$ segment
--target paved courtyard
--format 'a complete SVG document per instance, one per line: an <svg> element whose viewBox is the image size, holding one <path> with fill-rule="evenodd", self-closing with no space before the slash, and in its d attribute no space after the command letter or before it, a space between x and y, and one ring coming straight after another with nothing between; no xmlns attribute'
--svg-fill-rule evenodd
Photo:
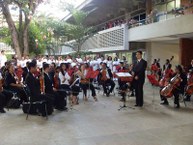
<svg viewBox="0 0 193 145"><path fill-rule="evenodd" d="M145 104L143 108L127 109L119 111L117 110L122 103L119 101L121 97L117 95L108 97L103 96L101 92L98 95L99 102L94 102L93 98L89 98L89 101L85 103L80 98L80 105L73 107L78 110L70 110L67 112L63 112L55 111L53 115L49 116L48 120L39 116L32 116L30 115L28 120L24 120L26 116L21 109L7 111L7 114L0 114L0 145L193 145L193 103L188 103L186 108L182 102L181 105L181 109L173 109L173 100L170 100L170 106L161 106L158 93L158 88L155 88L153 93L152 88L147 82L145 85ZM133 107L135 103L135 98L129 98L126 104ZM152 102L153 98L153 94L155 94L155 101Z"/></svg>

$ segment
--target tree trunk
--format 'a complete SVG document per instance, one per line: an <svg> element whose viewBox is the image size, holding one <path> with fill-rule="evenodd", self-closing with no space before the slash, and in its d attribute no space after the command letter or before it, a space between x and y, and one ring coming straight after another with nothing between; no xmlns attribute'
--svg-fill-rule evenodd
<svg viewBox="0 0 193 145"><path fill-rule="evenodd" d="M22 5L20 5L19 8L19 24L18 35L20 48L22 53L23 53L24 49L23 38L23 22L22 9Z"/></svg>
<svg viewBox="0 0 193 145"><path fill-rule="evenodd" d="M28 34L28 28L30 23L30 19L29 19L27 14L25 14L25 22L23 32L23 38L24 52L23 52L25 56L28 55L29 55L29 49Z"/></svg>
<svg viewBox="0 0 193 145"><path fill-rule="evenodd" d="M29 55L29 49L28 36L28 29L24 29L23 34L23 38L24 50L23 54L26 56L27 55Z"/></svg>
<svg viewBox="0 0 193 145"><path fill-rule="evenodd" d="M12 42L13 48L15 51L19 59L20 57L21 59L21 51L19 43L18 34L17 30L12 18L9 10L8 5L5 1L4 3L1 3L2 10L3 14L4 15L6 20L9 27L9 28L11 35Z"/></svg>

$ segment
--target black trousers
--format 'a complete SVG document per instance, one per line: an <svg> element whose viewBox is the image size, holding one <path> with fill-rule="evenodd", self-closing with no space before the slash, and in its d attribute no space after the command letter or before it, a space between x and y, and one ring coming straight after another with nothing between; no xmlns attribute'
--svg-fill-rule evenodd
<svg viewBox="0 0 193 145"><path fill-rule="evenodd" d="M57 109L64 109L64 107L65 107L67 103L66 102L66 92L60 91L51 91L53 92L46 93L46 97L47 96L53 99L54 99L54 107Z"/></svg>
<svg viewBox="0 0 193 145"><path fill-rule="evenodd" d="M136 80L135 83L135 91L136 101L136 105L141 106L142 107L144 102L143 97L143 90L144 82L140 81L141 80Z"/></svg>
<svg viewBox="0 0 193 145"><path fill-rule="evenodd" d="M63 89L67 91L71 91L70 86L71 85L63 84L59 86L61 87L59 88Z"/></svg>
<svg viewBox="0 0 193 145"><path fill-rule="evenodd" d="M13 96L13 94L5 90L4 89L1 93L0 91L0 110L4 108L11 99Z"/></svg>
<svg viewBox="0 0 193 145"><path fill-rule="evenodd" d="M90 89L92 93L93 98L95 96L96 96L95 88L94 88L93 84L90 83L90 84L91 85L87 84L80 83L80 87L81 87L85 96L87 96L87 90Z"/></svg>
<svg viewBox="0 0 193 145"><path fill-rule="evenodd" d="M112 93L113 89L114 91L115 84L113 80L109 79L107 80L102 82L103 89L105 94L110 93ZM110 85L110 89L108 93L107 91L107 86Z"/></svg>
<svg viewBox="0 0 193 145"><path fill-rule="evenodd" d="M54 102L54 96L48 94L44 95L45 94L40 94L37 96L31 96L34 98L31 98L32 102L39 101L46 101L47 109L48 113L49 114L47 115L52 114L53 110ZM40 114L41 112L44 117L46 114L45 109L43 105L37 107L39 107Z"/></svg>

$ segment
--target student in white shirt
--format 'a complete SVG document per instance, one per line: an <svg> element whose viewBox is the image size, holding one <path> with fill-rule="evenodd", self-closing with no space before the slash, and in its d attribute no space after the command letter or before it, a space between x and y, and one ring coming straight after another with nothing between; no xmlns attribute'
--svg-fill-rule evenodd
<svg viewBox="0 0 193 145"><path fill-rule="evenodd" d="M0 56L0 67L2 67L6 64L4 63L7 62L7 58L5 54L4 55L4 50L2 50Z"/></svg>
<svg viewBox="0 0 193 145"><path fill-rule="evenodd" d="M63 63L61 63L60 66L59 78L60 80L61 88L66 90L70 90L70 83L69 82L71 78L68 73L67 70L67 64Z"/></svg>

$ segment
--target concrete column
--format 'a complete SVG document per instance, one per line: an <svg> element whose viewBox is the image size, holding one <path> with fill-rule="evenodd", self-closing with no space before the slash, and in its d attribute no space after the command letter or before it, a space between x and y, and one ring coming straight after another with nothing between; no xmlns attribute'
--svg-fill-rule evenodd
<svg viewBox="0 0 193 145"><path fill-rule="evenodd" d="M150 13L153 8L152 4L152 0L146 0L146 15L150 14Z"/></svg>
<svg viewBox="0 0 193 145"><path fill-rule="evenodd" d="M146 59L149 66L152 62L152 47L151 42L147 42L146 45Z"/></svg>
<svg viewBox="0 0 193 145"><path fill-rule="evenodd" d="M191 61L193 58L193 40L185 38L181 38L180 41L180 61L182 65L183 65L187 72L188 65L189 66L191 62Z"/></svg>

